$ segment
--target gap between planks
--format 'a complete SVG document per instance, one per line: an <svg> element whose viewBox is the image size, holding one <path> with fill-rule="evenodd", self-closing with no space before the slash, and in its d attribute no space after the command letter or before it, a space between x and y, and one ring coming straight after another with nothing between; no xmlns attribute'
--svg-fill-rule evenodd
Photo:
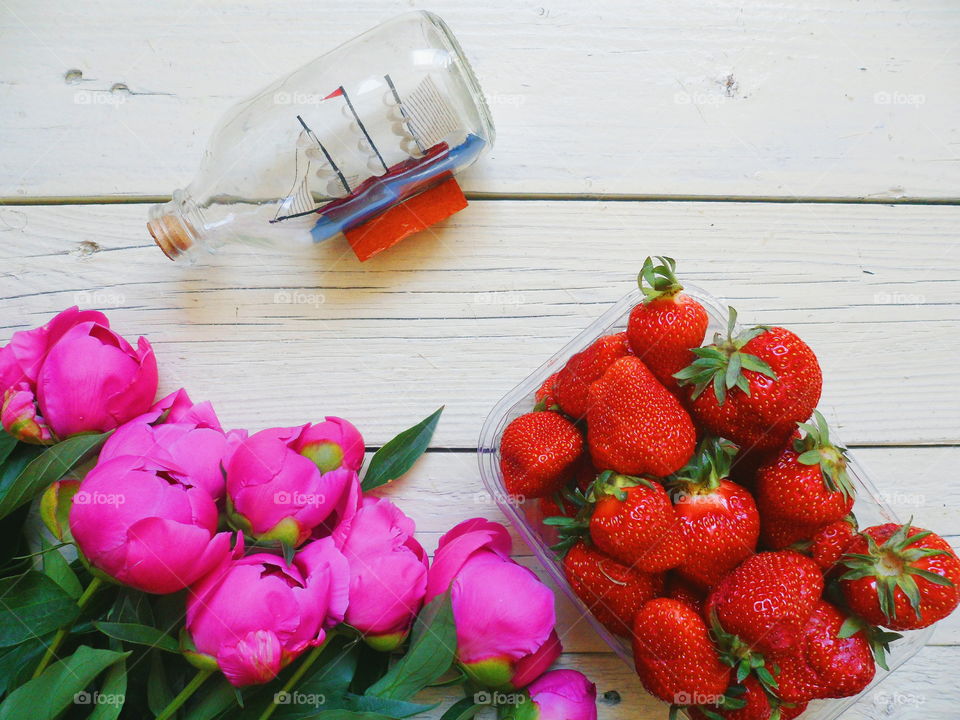
<svg viewBox="0 0 960 720"><path fill-rule="evenodd" d="M568 202L646 202L733 203L879 205L930 205L953 206L960 205L960 197L894 197L800 196L656 194L518 193L506 193L470 191L464 193L469 201L545 201ZM30 197L0 196L0 206L34 206L152 204L165 203L172 198L168 195L103 195L99 196L36 196Z"/></svg>

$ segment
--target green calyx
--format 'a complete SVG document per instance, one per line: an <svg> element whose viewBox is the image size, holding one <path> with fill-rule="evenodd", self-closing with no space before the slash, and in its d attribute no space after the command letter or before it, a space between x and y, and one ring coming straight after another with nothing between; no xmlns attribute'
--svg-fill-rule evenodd
<svg viewBox="0 0 960 720"><path fill-rule="evenodd" d="M910 535L912 520L902 526L880 546L870 535L864 535L868 544L867 554L847 553L840 561L850 569L840 577L840 581L852 581L867 577L874 577L881 611L888 622L896 618L896 592L899 588L907 598L917 619L921 619L921 597L915 578L919 577L938 585L953 587L953 582L947 578L914 565L919 561L931 557L950 554L944 550L932 548L911 547L931 535L932 531L925 531Z"/></svg>
<svg viewBox="0 0 960 720"><path fill-rule="evenodd" d="M794 441L793 448L798 454L798 462L805 465L820 465L825 489L831 492L841 492L845 498L853 498L855 491L847 471L848 459L844 445L830 442L828 426L822 414L814 410L814 423L798 423L798 427L803 431L804 435Z"/></svg>
<svg viewBox="0 0 960 720"><path fill-rule="evenodd" d="M776 665L772 666L773 672L767 667L764 655L756 651L738 636L727 632L723 629L715 612L712 612L710 618L710 633L719 652L720 660L735 669L735 679L738 684L743 682L751 673L755 676L766 693L775 696L778 686L775 675L779 673L779 669Z"/></svg>
<svg viewBox="0 0 960 720"><path fill-rule="evenodd" d="M719 488L721 481L729 476L733 460L739 449L737 445L723 438L707 436L700 443L695 453L685 466L668 478L666 482L671 489L681 490L690 494L707 494Z"/></svg>
<svg viewBox="0 0 960 720"><path fill-rule="evenodd" d="M646 304L659 299L667 299L675 296L684 289L675 275L676 261L672 258L661 256L656 256L656 264L653 257L647 257L638 276L638 285L644 295L643 303Z"/></svg>
<svg viewBox="0 0 960 720"><path fill-rule="evenodd" d="M626 488L640 486L653 488L653 483L645 478L623 475L608 470L599 474L584 493L577 489L566 489L562 492L561 499L572 504L578 511L574 517L560 516L545 518L543 523L558 528L559 540L550 548L562 556L580 539L588 537L590 520L596 502L606 496L613 496L622 502L627 499Z"/></svg>
<svg viewBox="0 0 960 720"><path fill-rule="evenodd" d="M726 338L720 332L714 335L713 344L703 347L690 349L696 358L691 364L673 375L681 386L692 385L694 388L693 399L698 398L708 386L712 385L718 404L723 405L729 392L738 387L747 397L751 394L749 382L743 371L748 370L762 374L773 380L777 379L776 374L767 363L754 355L742 352L742 348L751 340L766 332L768 328L764 326L758 326L734 335L737 318L737 311L730 306Z"/></svg>
<svg viewBox="0 0 960 720"><path fill-rule="evenodd" d="M876 662L882 669L889 671L886 658L892 642L903 637L900 633L888 631L868 623L863 619L857 616L849 616L842 625L838 633L839 638L844 639L852 637L862 631L868 642Z"/></svg>

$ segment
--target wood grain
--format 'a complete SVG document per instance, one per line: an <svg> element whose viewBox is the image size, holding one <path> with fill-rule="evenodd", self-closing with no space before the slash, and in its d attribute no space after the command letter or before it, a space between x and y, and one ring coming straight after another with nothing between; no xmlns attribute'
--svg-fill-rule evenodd
<svg viewBox="0 0 960 720"><path fill-rule="evenodd" d="M815 0L780 0L759 4L706 0L661 3L608 0L592 3L449 0L440 6L421 0L368 0L312 6L291 0L222 2L189 0L149 4L102 0L70 5L54 0L6 0L0 24L0 131L5 141L0 161L0 197L166 195L190 181L214 124L230 105L352 36L400 12L423 7L439 10L458 35L487 92L499 132L495 151L463 180L467 189L486 192L875 198L960 197L959 97L948 79L960 70L960 10L943 0L822 3Z"/></svg>
<svg viewBox="0 0 960 720"><path fill-rule="evenodd" d="M826 376L822 407L847 442L857 444L960 444L960 366L955 362L960 321L960 253L956 253L960 211L957 207L785 204L478 201L443 227L409 241L361 266L338 240L306 249L226 252L204 267L183 268L165 260L144 232L145 206L125 205L0 208L0 293L4 333L38 324L71 303L107 309L122 333L146 333L158 350L163 389L187 385L196 396L215 399L227 424L300 423L325 413L346 415L362 423L370 444L379 444L444 404L447 408L436 438L437 447L475 448L481 422L495 402L632 287L644 256L663 253L679 258L681 275L738 307L744 321L784 325L797 331L817 352Z"/></svg>

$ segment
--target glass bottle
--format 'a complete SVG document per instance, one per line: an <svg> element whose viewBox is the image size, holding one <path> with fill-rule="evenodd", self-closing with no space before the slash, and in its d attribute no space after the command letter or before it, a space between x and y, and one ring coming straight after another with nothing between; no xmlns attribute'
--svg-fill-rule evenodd
<svg viewBox="0 0 960 720"><path fill-rule="evenodd" d="M366 32L282 78L227 112L208 144L198 174L187 188L173 192L172 201L151 207L147 229L168 258L193 260L204 250L212 252L228 242L267 247L277 243L310 243L345 234L362 260L415 231L467 205L452 176L475 162L494 143L494 126L479 85L454 35L437 15L420 11L403 14ZM402 205L410 218L388 215ZM382 225L363 237L373 220Z"/></svg>

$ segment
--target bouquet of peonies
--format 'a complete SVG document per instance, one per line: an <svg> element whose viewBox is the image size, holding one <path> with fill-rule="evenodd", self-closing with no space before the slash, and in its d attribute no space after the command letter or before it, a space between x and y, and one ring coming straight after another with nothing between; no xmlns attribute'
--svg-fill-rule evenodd
<svg viewBox="0 0 960 720"><path fill-rule="evenodd" d="M444 720L465 719L494 706L500 717L524 720L591 720L596 718L596 687L577 671L548 670L560 653L552 591L510 558L511 538L502 525L481 519L466 520L442 537L432 562L414 536L414 522L392 503L369 492L405 474L428 446L442 409L394 438L374 454L361 478L366 446L354 425L337 417L296 427L224 431L210 403L193 403L184 389L155 402L159 373L152 347L142 336L135 347L111 329L103 313L69 308L40 328L16 333L0 351L0 530L3 534L0 581L0 720L56 717L129 718L382 720L415 716L438 706L414 699L424 688L462 684L464 697L443 712Z"/></svg>

